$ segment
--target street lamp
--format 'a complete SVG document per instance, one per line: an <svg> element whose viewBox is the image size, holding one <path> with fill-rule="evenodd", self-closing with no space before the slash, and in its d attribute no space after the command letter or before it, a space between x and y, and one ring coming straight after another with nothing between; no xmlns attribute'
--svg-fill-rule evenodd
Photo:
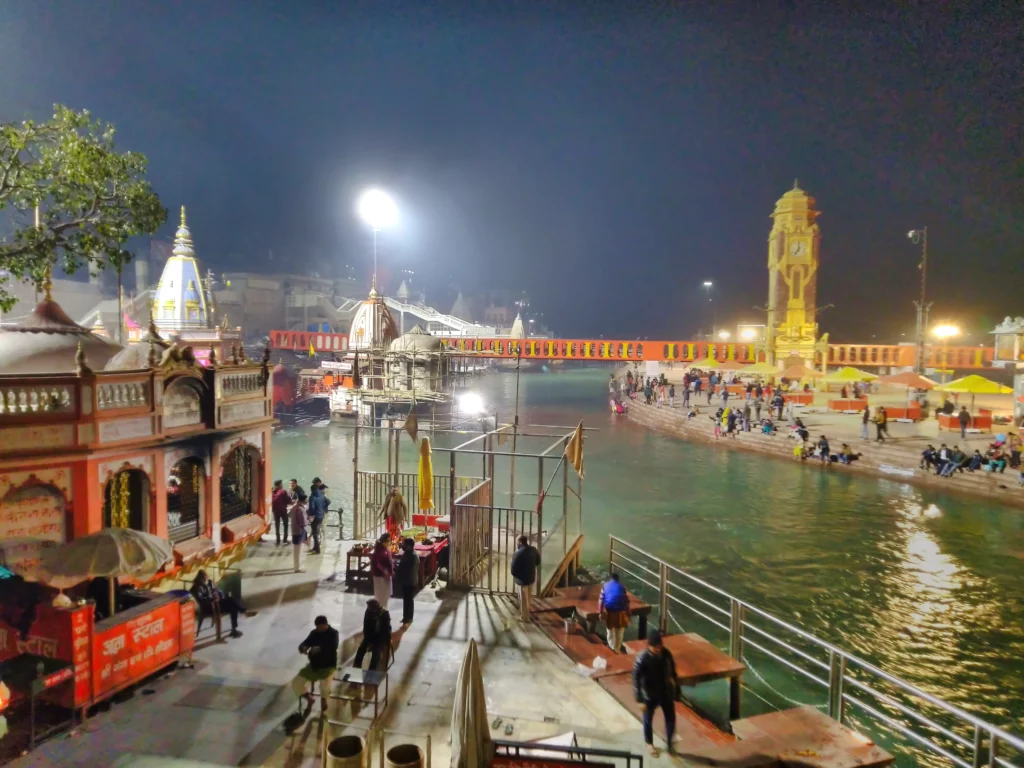
<svg viewBox="0 0 1024 768"><path fill-rule="evenodd" d="M358 211L361 218L373 229L373 266L372 289L376 289L377 259L377 233L384 227L393 225L397 219L397 209L394 203L386 193L378 189L370 189L363 193L358 202Z"/></svg>
<svg viewBox="0 0 1024 768"><path fill-rule="evenodd" d="M702 282L708 298L708 303L712 302L711 292L714 284L712 280L706 280ZM713 306L713 324L712 333L714 336L716 323L716 307Z"/></svg>
<svg viewBox="0 0 1024 768"><path fill-rule="evenodd" d="M731 333L727 330L723 330L717 333L718 336L723 342L729 340Z"/></svg>
<svg viewBox="0 0 1024 768"><path fill-rule="evenodd" d="M947 347L948 339L960 335L960 330L957 326L949 324L943 324L936 327L932 330L933 335L942 340L942 382L945 383L945 373L947 365Z"/></svg>
<svg viewBox="0 0 1024 768"><path fill-rule="evenodd" d="M925 366L925 329L927 325L927 315L929 307L926 303L926 278L927 256L927 226L919 230L911 230L908 234L908 238L915 244L921 243L922 249L922 256L918 267L921 273L921 294L920 301L915 303L917 307L917 373L923 375Z"/></svg>
<svg viewBox="0 0 1024 768"><path fill-rule="evenodd" d="M752 328L747 328L742 331L741 336L745 341L751 341L755 339L757 335L757 331Z"/></svg>

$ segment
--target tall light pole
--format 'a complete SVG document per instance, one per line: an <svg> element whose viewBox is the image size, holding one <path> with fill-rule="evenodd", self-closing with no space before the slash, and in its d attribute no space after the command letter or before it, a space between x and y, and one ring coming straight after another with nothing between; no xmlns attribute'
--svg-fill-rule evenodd
<svg viewBox="0 0 1024 768"><path fill-rule="evenodd" d="M709 304L713 302L711 294L713 286L713 281L709 280L705 280L703 283L703 288L705 289ZM716 308L713 304L713 316L712 337L715 333L716 321Z"/></svg>
<svg viewBox="0 0 1024 768"><path fill-rule="evenodd" d="M373 264L372 289L376 291L377 261L377 235L381 228L392 225L397 218L397 210L395 204L386 193L378 189L369 189L359 198L358 211L361 218L372 227L373 235Z"/></svg>
<svg viewBox="0 0 1024 768"><path fill-rule="evenodd" d="M947 365L947 347L948 339L959 335L960 331L957 326L948 324L943 324L934 328L932 332L936 337L942 340L942 366L941 383L945 383L945 373Z"/></svg>
<svg viewBox="0 0 1024 768"><path fill-rule="evenodd" d="M930 305L926 303L927 238L927 226L919 230L911 230L908 234L908 238L915 244L921 243L922 249L922 256L918 267L921 273L921 292L920 301L915 303L917 310L917 363L916 367L917 373L923 375L925 368L925 331L928 321L927 316Z"/></svg>

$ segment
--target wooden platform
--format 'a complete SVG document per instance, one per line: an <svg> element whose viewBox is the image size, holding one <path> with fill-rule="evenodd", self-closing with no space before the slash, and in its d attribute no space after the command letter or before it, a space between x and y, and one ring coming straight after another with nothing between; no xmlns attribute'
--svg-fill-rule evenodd
<svg viewBox="0 0 1024 768"><path fill-rule="evenodd" d="M558 588L554 596L531 600L531 613L554 613L565 618L575 612L588 626L589 632L596 632L600 616L598 605L602 584L592 584L583 586ZM638 617L638 636L642 641L647 635L647 619L654 607L627 591L631 617Z"/></svg>
<svg viewBox="0 0 1024 768"><path fill-rule="evenodd" d="M734 734L740 739L726 754L710 755L718 762L731 761L740 755L774 757L779 765L804 768L854 768L887 766L894 761L894 757L868 739L857 734L813 707L800 707L733 721Z"/></svg>
<svg viewBox="0 0 1024 768"><path fill-rule="evenodd" d="M747 669L743 663L732 658L696 633L663 636L663 645L673 654L680 686L693 686L718 679L737 678ZM624 643L628 653L613 655L607 660L608 667L595 673L595 678L616 674L631 673L636 656L646 647L646 641L637 640Z"/></svg>

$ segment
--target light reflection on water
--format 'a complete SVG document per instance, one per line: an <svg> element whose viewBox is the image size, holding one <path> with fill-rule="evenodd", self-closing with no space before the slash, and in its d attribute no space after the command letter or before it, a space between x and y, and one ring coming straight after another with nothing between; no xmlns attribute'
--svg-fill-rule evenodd
<svg viewBox="0 0 1024 768"><path fill-rule="evenodd" d="M602 431L587 435L584 515L585 561L599 566L607 559L607 534L620 537L842 647L944 699L1013 731L1024 728L1024 512L965 498L924 491L889 480L876 480L736 451L719 450L654 433L606 412L606 371L566 371L553 374L523 374L521 381L521 422L573 425L580 419ZM280 433L274 439L274 476L306 480L318 473L332 485L332 496L351 508L352 431L333 427ZM477 380L486 401L497 406L500 420L511 420L516 377L502 373ZM384 470L387 458L381 440L364 435L360 442L361 467ZM415 451L407 437L402 446L403 470L414 471Z"/></svg>

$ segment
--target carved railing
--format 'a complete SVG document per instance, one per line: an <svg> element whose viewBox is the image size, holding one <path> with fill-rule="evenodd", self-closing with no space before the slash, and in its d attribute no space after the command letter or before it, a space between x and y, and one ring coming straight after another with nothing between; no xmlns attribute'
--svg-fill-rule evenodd
<svg viewBox="0 0 1024 768"><path fill-rule="evenodd" d="M226 400L247 397L264 394L264 381L262 369L250 368L239 373L229 370L217 370L218 389L222 398Z"/></svg>
<svg viewBox="0 0 1024 768"><path fill-rule="evenodd" d="M105 382L102 374L97 377L96 400L97 411L105 411L130 408L137 408L147 406L151 404L150 389L151 385L149 380L137 380Z"/></svg>
<svg viewBox="0 0 1024 768"><path fill-rule="evenodd" d="M8 385L0 384L0 415L47 414L71 414L75 413L76 387L72 384L54 382L19 385Z"/></svg>

